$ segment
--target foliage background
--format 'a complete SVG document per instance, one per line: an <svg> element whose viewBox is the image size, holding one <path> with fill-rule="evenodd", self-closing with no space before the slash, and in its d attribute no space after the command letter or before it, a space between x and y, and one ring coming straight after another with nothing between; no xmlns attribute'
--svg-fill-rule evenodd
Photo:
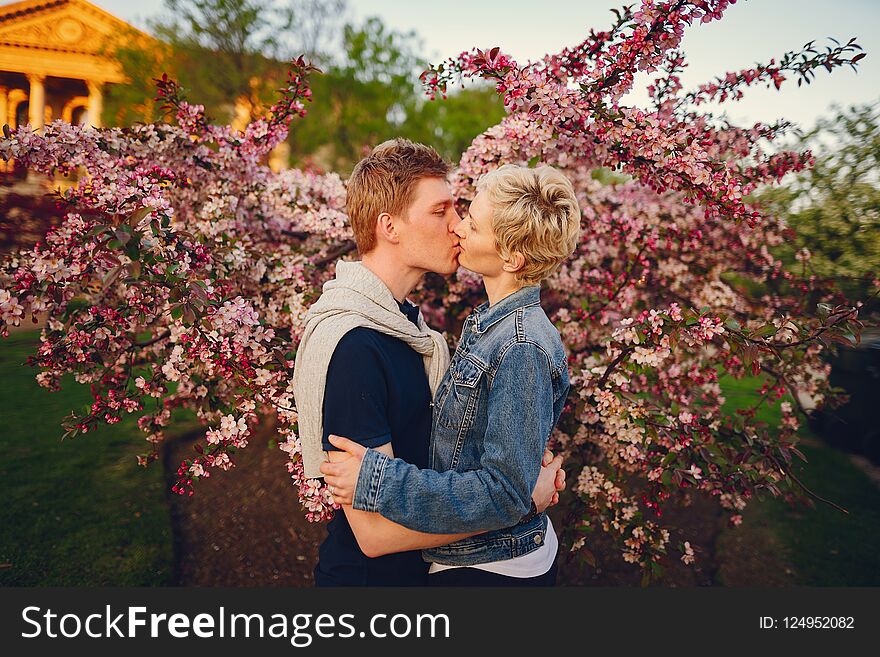
<svg viewBox="0 0 880 657"><path fill-rule="evenodd" d="M121 125L158 118L153 80L165 72L180 82L192 102L205 105L213 120L226 124L236 116L233 99L241 98L254 116L267 108L284 78L290 57L304 53L322 72L312 76L313 101L305 118L291 127L291 166L309 165L346 174L371 146L398 135L432 144L445 157L455 163L473 138L505 116L501 101L490 85L476 84L457 89L443 104L427 101L417 76L429 63L422 57L423 45L418 34L390 29L376 16L357 22L347 16L345 0L297 0L283 4L250 0L166 0L167 15L149 21L150 31L160 42L144 49L129 37L107 45L121 64L131 82L108 89L105 111L108 124Z"/></svg>

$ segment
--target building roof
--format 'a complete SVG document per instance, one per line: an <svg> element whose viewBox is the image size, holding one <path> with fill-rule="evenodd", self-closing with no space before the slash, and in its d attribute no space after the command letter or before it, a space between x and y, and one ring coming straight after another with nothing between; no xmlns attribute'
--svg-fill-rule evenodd
<svg viewBox="0 0 880 657"><path fill-rule="evenodd" d="M109 45L123 36L128 44L133 39L151 41L151 37L128 23L86 0L23 0L0 6L0 71L6 71L88 79L105 82L119 82L123 79L117 63L108 59Z"/></svg>

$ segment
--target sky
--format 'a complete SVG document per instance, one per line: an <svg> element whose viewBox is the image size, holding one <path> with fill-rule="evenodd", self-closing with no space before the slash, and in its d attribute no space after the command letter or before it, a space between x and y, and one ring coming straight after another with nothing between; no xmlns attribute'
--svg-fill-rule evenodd
<svg viewBox="0 0 880 657"><path fill-rule="evenodd" d="M875 0L740 0L730 7L720 21L690 27L681 42L689 65L681 77L685 91L726 72L746 68L800 48L811 39L824 48L830 36L844 42L854 35L867 54L858 64L858 74L846 66L829 73L819 69L812 84L799 87L787 81L779 91L762 87L747 89L745 99L721 107L735 123L750 125L758 121L771 123L783 117L809 129L818 117L830 115L833 104L844 106L880 101L880 3ZM358 22L369 16L379 16L388 27L401 31L415 30L423 43L422 56L435 63L473 47L487 48L498 46L521 63L581 42L590 28L607 29L613 20L610 9L624 5L624 0L542 0L442 0L348 0L348 17ZM148 17L161 17L164 11L163 0L92 0L95 4L141 28ZM648 75L639 75L634 91L624 99L625 104L646 105Z"/></svg>

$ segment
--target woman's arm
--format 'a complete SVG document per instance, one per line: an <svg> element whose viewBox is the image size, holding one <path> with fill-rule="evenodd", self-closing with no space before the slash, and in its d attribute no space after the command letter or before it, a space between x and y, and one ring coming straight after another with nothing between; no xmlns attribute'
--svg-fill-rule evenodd
<svg viewBox="0 0 880 657"><path fill-rule="evenodd" d="M455 534L432 534L415 531L393 522L377 513L353 509L350 504L343 504L342 508L351 527L360 548L367 557L377 557L392 553L439 546L478 534L478 531ZM348 458L346 452L330 451L329 458L331 463ZM393 450L390 442L374 449L393 458Z"/></svg>
<svg viewBox="0 0 880 657"><path fill-rule="evenodd" d="M354 510L376 511L391 520L411 529L424 532L466 532L497 529L515 525L530 510L531 494L536 484L546 443L554 423L553 388L547 356L536 344L523 342L511 345L501 359L488 394L488 420L480 469L467 472L421 470L413 465L372 449L364 451L353 500ZM325 474L334 470L331 464Z"/></svg>

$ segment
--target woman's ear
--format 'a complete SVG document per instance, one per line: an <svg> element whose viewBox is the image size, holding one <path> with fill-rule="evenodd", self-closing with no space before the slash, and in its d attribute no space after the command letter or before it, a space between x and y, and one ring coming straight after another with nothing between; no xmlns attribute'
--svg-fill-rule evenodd
<svg viewBox="0 0 880 657"><path fill-rule="evenodd" d="M524 267L525 261L524 256L518 251L510 254L508 258L504 263L502 269L507 272L514 273L520 270Z"/></svg>
<svg viewBox="0 0 880 657"><path fill-rule="evenodd" d="M396 244L399 242L399 236L396 230L394 218L388 212L383 212L378 216L376 230L377 237L391 243Z"/></svg>

